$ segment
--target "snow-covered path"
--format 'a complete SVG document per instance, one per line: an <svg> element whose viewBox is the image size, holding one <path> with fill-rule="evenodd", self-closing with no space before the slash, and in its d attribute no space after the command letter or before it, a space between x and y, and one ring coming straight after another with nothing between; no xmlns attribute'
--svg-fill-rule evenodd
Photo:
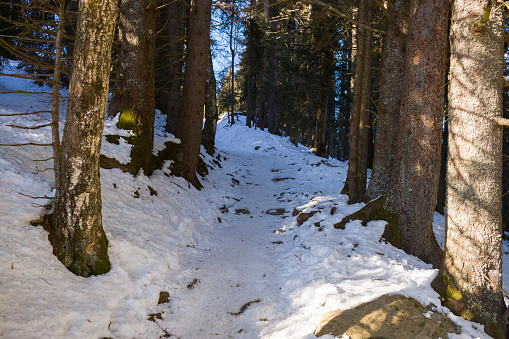
<svg viewBox="0 0 509 339"><path fill-rule="evenodd" d="M319 187L308 171L301 171L303 166L309 168L309 162L302 163L303 159L309 159L321 164L306 148L297 149L285 139L265 134L269 140L262 142L231 132L218 138L218 151L229 159L223 163L223 174L228 173L221 183L232 186L221 216L221 221L205 241L201 242L182 263L182 267L186 267L185 281L179 281L175 288L171 302L171 315L164 320L171 334L181 338L231 338L241 336L251 338L260 337L263 328L269 326L271 321L281 315L287 301L281 294L281 289L287 278L284 274L284 245L279 234L273 233L277 229L294 222L295 216L291 215L293 209L308 202L314 194L322 193L326 189L336 196L341 185L339 174L335 186ZM273 142L282 144L283 149L275 148ZM277 209L284 210L283 214L277 216Z"/></svg>
<svg viewBox="0 0 509 339"><path fill-rule="evenodd" d="M232 192L231 201L221 218L222 222L209 239L198 246L190 257L181 264L187 268L188 284L182 282L172 302L173 319L169 320L170 328L177 325L170 333L182 338L212 338L216 336L223 338L231 338L243 333L253 338L258 336L256 324L269 317L279 288L279 272L276 264L278 244L271 243L278 240L273 232L281 220L281 216L272 216L264 212L272 208L279 208L280 204L273 195L281 193L271 180L273 172L268 158L261 155L230 152L227 156L236 163L243 163L242 168L231 172L232 176L224 180L239 180ZM231 314L241 312L241 307L251 302L240 315ZM191 287L193 281L197 282Z"/></svg>

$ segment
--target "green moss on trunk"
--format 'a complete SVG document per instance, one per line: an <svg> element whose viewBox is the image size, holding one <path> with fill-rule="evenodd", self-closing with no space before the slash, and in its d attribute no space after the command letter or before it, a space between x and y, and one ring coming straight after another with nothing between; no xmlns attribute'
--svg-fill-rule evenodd
<svg viewBox="0 0 509 339"><path fill-rule="evenodd" d="M399 217L393 213L387 210L385 207L386 199L384 194L378 198L368 203L361 209L343 218L341 222L334 224L335 229L345 229L345 225L352 220L360 220L365 227L369 221L378 220L385 220L387 223L383 236L389 242L396 247L401 248L402 244L401 235L398 226Z"/></svg>
<svg viewBox="0 0 509 339"><path fill-rule="evenodd" d="M146 129L149 128L143 126L139 118L132 109L126 109L121 112L117 126L119 129L130 130L135 134L133 137L127 138L128 142L133 145L131 152L131 161L127 166L130 173L136 175L140 169L144 170L146 175L150 175L151 173L150 165L152 149L152 143L149 139L150 135Z"/></svg>
<svg viewBox="0 0 509 339"><path fill-rule="evenodd" d="M506 329L497 324L497 319L493 319L485 314L482 313L482 305L476 304L475 297L473 298L466 293L461 291L450 276L441 269L438 274L431 284L434 290L440 295L443 305L450 309L453 313L470 321L481 323L485 325L485 331L493 337L499 339L506 338L504 331ZM505 304L501 306L501 310L505 309Z"/></svg>
<svg viewBox="0 0 509 339"><path fill-rule="evenodd" d="M86 248L86 241L81 236L76 237L76 241L67 245L58 239L56 224L56 214L50 214L43 217L43 228L49 232L48 238L53 248L53 253L63 264L68 270L77 275L85 277L104 274L110 271L111 267L107 252L108 246L108 241L103 229L101 227L101 234L98 238L98 243L93 247L99 251L89 251L85 250L80 253L74 250L70 252L68 247L75 247Z"/></svg>

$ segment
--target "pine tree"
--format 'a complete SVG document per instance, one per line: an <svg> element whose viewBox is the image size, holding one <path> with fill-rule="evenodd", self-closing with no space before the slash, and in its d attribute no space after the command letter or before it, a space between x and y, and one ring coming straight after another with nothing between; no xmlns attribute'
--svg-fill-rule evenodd
<svg viewBox="0 0 509 339"><path fill-rule="evenodd" d="M370 84L371 52L372 32L363 27L358 26L358 52L356 56L355 84L355 88L351 112L350 123L350 155L346 185L348 186L349 204L361 202L365 200L367 177L368 149L370 121L368 111L370 104ZM359 21L364 22L372 22L372 3L368 0L359 0Z"/></svg>
<svg viewBox="0 0 509 339"><path fill-rule="evenodd" d="M191 7L186 59L186 69L184 77L181 112L177 129L175 135L181 139L182 154L181 175L197 188L202 187L196 175L196 171L199 159L205 99L207 72L207 67L209 54L211 9L211 0L195 0Z"/></svg>
<svg viewBox="0 0 509 339"><path fill-rule="evenodd" d="M410 0L409 30L406 48L405 73L402 97L397 146L398 150L387 195L387 208L398 216L398 223L387 226L384 236L388 241L427 262L439 268L442 254L433 233L432 223L438 187L443 116L444 110L443 100L446 74L447 42L449 3L445 0L428 0L424 1ZM428 38L433 34L433 39Z"/></svg>
<svg viewBox="0 0 509 339"><path fill-rule="evenodd" d="M387 191L393 166L397 151L396 142L398 132L401 101L403 86L406 43L409 5L410 0L396 0L390 11L392 20L387 20L387 33L384 38L383 44L378 114L376 120L376 136L373 168L366 195L370 199L374 199Z"/></svg>
<svg viewBox="0 0 509 339"><path fill-rule="evenodd" d="M504 298L499 288L502 284L502 224L501 209L502 129L497 123L502 116L502 94L504 59L503 48L504 34L502 20L502 10L494 5L490 16L492 3L481 0L472 1L458 0L453 3L452 10L450 36L451 47L449 101L449 136L447 173L446 228L446 240L444 257L441 269L433 284L434 288L441 294L445 305L455 313L468 319L485 325L486 332L495 338L505 338L506 323Z"/></svg>
<svg viewBox="0 0 509 339"><path fill-rule="evenodd" d="M218 118L218 111L216 101L216 82L213 65L213 61L211 52L209 52L208 62L207 69L207 79L205 99L205 121L202 136L202 144L210 155L214 154L215 148L215 138L217 126Z"/></svg>
<svg viewBox="0 0 509 339"><path fill-rule="evenodd" d="M115 114L120 111L120 117L117 126L121 128L132 130L135 135L132 140L133 146L131 152L131 162L128 167L131 174L137 174L141 168L148 174L153 145L155 110L154 63L156 25L156 14L155 10L156 2L152 0L122 0L120 4L119 33L120 50L118 58L120 66L117 82L117 89L110 102L110 110Z"/></svg>

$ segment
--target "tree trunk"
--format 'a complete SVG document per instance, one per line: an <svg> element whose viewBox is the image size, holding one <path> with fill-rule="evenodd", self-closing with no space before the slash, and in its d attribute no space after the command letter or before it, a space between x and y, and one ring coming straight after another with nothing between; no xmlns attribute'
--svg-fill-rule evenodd
<svg viewBox="0 0 509 339"><path fill-rule="evenodd" d="M230 42L231 64L231 68L230 70L231 74L230 85L230 106L229 123L233 125L235 122L234 118L235 112L234 113L235 97L235 61L236 47L236 43L234 43L234 30L235 20L236 4L236 0L230 0L231 4L230 29L230 34L229 38Z"/></svg>
<svg viewBox="0 0 509 339"><path fill-rule="evenodd" d="M266 106L266 98L264 93L262 92L263 93L258 93L259 104L258 106L256 124L261 130L265 130L264 129ZM266 87L263 87L263 80L262 81L261 79L259 89L260 87L260 91L264 91ZM260 77L263 79L263 75Z"/></svg>
<svg viewBox="0 0 509 339"><path fill-rule="evenodd" d="M447 115L444 120L444 124L442 142L442 146L441 150L442 152L441 156L440 173L439 186L437 196L437 202L436 206L435 211L445 216L446 191L446 173L447 157L448 149L447 151L448 139L448 126L449 124Z"/></svg>
<svg viewBox="0 0 509 339"><path fill-rule="evenodd" d="M117 108L121 114L117 127L132 130L135 135L132 141L133 145L131 152L131 162L128 167L131 174L136 175L140 169L144 170L145 174L149 174L149 167L153 146L155 110L154 65L155 38L156 28L156 14L155 9L156 3L152 0L122 0L120 4L119 31L120 50L119 55L120 73L117 84L117 91L111 100L111 105Z"/></svg>
<svg viewBox="0 0 509 339"><path fill-rule="evenodd" d="M410 5L409 32L406 49L405 73L400 116L396 158L387 195L387 208L399 217L397 225L387 226L384 235L392 244L436 267L440 266L442 252L433 234L432 223L438 187L440 161L444 97L444 88L446 73L447 39L449 0L411 0Z"/></svg>
<svg viewBox="0 0 509 339"><path fill-rule="evenodd" d="M69 100L57 175L54 220L55 229L51 237L55 254L69 270L78 275L85 276L102 274L111 270L107 252L108 242L102 226L101 205L101 192L99 162L100 149L108 96L108 83L110 70L111 48L118 9L116 0L93 1L81 0L79 4L79 14L73 60L73 69L69 92Z"/></svg>
<svg viewBox="0 0 509 339"><path fill-rule="evenodd" d="M58 24L57 33L55 39L55 57L53 73L52 90L52 121L51 125L52 133L53 155L54 165L55 181L57 180L56 175L58 171L56 168L58 165L58 160L60 152L60 134L59 130L60 114L60 77L62 66L61 62L62 56L62 37L64 29L65 0L58 0L58 6L59 10L58 17Z"/></svg>
<svg viewBox="0 0 509 339"><path fill-rule="evenodd" d="M354 88L355 88L350 121L350 155L347 179L348 192L350 204L361 202L366 199L367 169L368 144L369 140L369 115L368 111L370 103L370 75L371 53L371 32L362 27L358 27L358 51L356 57L355 83ZM364 22L371 22L372 18L372 3L368 0L359 0L359 21Z"/></svg>
<svg viewBox="0 0 509 339"><path fill-rule="evenodd" d="M405 60L405 49L407 37L406 27L408 23L408 17L410 0L397 0L390 12L394 22L399 26L396 27L388 21L387 30L383 44L382 71L381 69L379 107L377 119L374 160L372 173L367 192L368 199L374 199L387 191L389 184L396 153L396 144L399 126L399 120L401 101L401 96L403 89L404 70Z"/></svg>
<svg viewBox="0 0 509 339"><path fill-rule="evenodd" d="M181 169L181 175L198 189L202 187L196 175L196 171L199 159L205 98L210 38L211 0L195 0L191 7L187 47L186 66L183 89L181 113L179 120L179 124L176 131L176 135L181 141L183 159Z"/></svg>
<svg viewBox="0 0 509 339"><path fill-rule="evenodd" d="M270 48L269 71L268 88L267 97L268 131L272 134L278 134L277 108L276 99L277 67L278 69L277 52L277 46L278 44L276 35L278 30L277 10L274 6L269 9L270 17L269 22L270 20L271 42Z"/></svg>
<svg viewBox="0 0 509 339"><path fill-rule="evenodd" d="M348 42L352 39L350 37L346 39L346 47L343 49L341 57L341 75L339 108L340 114L337 122L338 128L338 141L337 158L340 160L347 160L349 156L349 147L348 140L349 128L348 117L350 105L349 104L351 82L349 80L351 69L351 62L349 62L349 50L351 52L352 44Z"/></svg>
<svg viewBox="0 0 509 339"><path fill-rule="evenodd" d="M215 139L218 117L218 111L216 101L216 81L214 73L212 55L210 52L209 54L207 72L207 79L205 99L205 120L203 132L202 137L202 144L210 155L214 154L215 144Z"/></svg>
<svg viewBox="0 0 509 339"><path fill-rule="evenodd" d="M177 127L180 114L180 107L182 96L181 88L183 83L184 51L184 45L186 29L187 2L190 0L170 0L166 9L167 17L167 24L168 44L165 69L167 77L166 79L168 88L166 114L167 112L166 131L174 134Z"/></svg>
<svg viewBox="0 0 509 339"><path fill-rule="evenodd" d="M255 112L255 108L253 94L253 89L254 85L253 83L254 73L251 68L248 69L247 80L247 89L246 110L247 108L246 125L247 127L251 127L255 119L254 120Z"/></svg>
<svg viewBox="0 0 509 339"><path fill-rule="evenodd" d="M327 72L322 72L322 79L320 80L319 93L319 104L317 116L316 121L314 137L314 148L313 150L315 154L320 157L327 157L326 148L325 138L326 134L327 110L328 100L328 80L323 78L328 77L325 73ZM324 58L321 59L325 61Z"/></svg>
<svg viewBox="0 0 509 339"><path fill-rule="evenodd" d="M451 311L468 319L485 325L486 332L495 338L505 338L505 305L502 293L496 286L502 286L502 235L501 206L502 128L496 124L495 119L502 117L502 93L504 64L503 43L504 35L501 7L493 8L488 24L479 32L474 31L473 23L483 12L484 0L467 1L459 0L453 3L450 36L451 50L449 100L449 135L447 177L446 241L444 258L440 272L432 285L442 295L445 304Z"/></svg>

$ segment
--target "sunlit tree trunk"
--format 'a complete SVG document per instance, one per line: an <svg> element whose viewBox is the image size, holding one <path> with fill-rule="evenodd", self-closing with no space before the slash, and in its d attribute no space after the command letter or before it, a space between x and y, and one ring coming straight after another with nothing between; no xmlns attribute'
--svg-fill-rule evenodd
<svg viewBox="0 0 509 339"><path fill-rule="evenodd" d="M69 270L78 275L85 276L102 274L111 270L107 252L108 242L102 226L101 204L101 192L99 162L100 149L108 96L108 83L110 70L111 48L118 9L117 0L93 1L81 0L79 4L79 14L73 60L73 71L70 84L67 117L64 131L57 175L54 220L54 231L51 236L55 254Z"/></svg>
<svg viewBox="0 0 509 339"><path fill-rule="evenodd" d="M487 24L476 33L473 23L482 15L486 0L458 0L453 2L450 35L451 50L449 100L449 136L447 174L446 220L446 239L444 259L438 276L433 283L434 288L443 296L445 305L455 313L473 321L484 324L486 332L495 338L505 338L506 322L504 315L505 305L502 293L496 286L502 286L502 222L501 209L502 129L495 120L502 117L502 95L504 60L503 48L504 34L501 8L494 6Z"/></svg>
<svg viewBox="0 0 509 339"><path fill-rule="evenodd" d="M436 267L440 266L442 252L433 234L432 223L438 188L444 103L444 92L446 73L447 44L449 0L410 0L409 30L406 51L405 72L398 131L397 152L387 195L387 208L398 216L398 223L389 223L383 236L394 245Z"/></svg>

